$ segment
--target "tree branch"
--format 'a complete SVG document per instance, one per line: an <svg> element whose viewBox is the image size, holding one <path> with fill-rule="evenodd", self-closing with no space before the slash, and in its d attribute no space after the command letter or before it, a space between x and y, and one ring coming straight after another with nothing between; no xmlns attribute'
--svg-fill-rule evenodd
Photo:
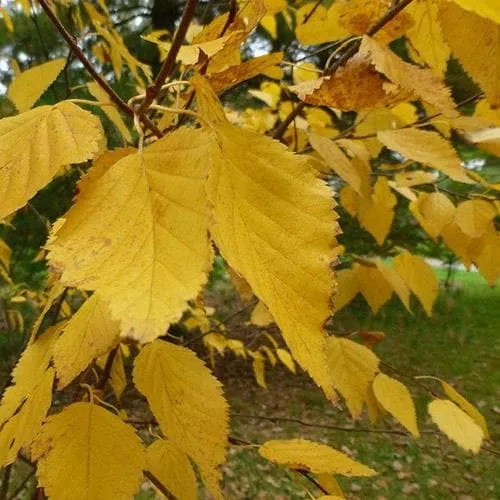
<svg viewBox="0 0 500 500"><path fill-rule="evenodd" d="M96 389L103 390L106 384L106 383L110 376L113 363L118 351L119 347L120 346L116 346L109 354L101 377L96 385Z"/></svg>
<svg viewBox="0 0 500 500"><path fill-rule="evenodd" d="M177 497L170 492L150 471L144 470L143 472L144 474L151 482L164 496L170 500L176 500Z"/></svg>
<svg viewBox="0 0 500 500"><path fill-rule="evenodd" d="M159 93L163 84L175 67L176 59L194 15L198 0L187 0L179 26L176 32L167 56L153 84L149 86L146 91L146 96L140 105L137 110L137 116L142 117Z"/></svg>
<svg viewBox="0 0 500 500"><path fill-rule="evenodd" d="M121 110L130 116L134 116L134 111L114 90L102 77L94 67L84 53L73 36L62 23L56 14L51 8L47 0L38 0L42 8L62 37L63 37L71 51L76 55L87 71L92 77L107 94L112 102ZM159 129L146 117L140 118L146 126L159 137L163 135Z"/></svg>
<svg viewBox="0 0 500 500"><path fill-rule="evenodd" d="M366 33L367 36L373 36L387 24L398 14L414 0L402 0L387 11L385 15L374 24ZM355 39L352 43L348 45L345 51L331 66L325 69L324 75L328 76L332 75L351 58L358 52L361 43L359 39ZM289 114L276 129L272 135L276 140L281 140L288 127L303 110L307 104L302 100Z"/></svg>

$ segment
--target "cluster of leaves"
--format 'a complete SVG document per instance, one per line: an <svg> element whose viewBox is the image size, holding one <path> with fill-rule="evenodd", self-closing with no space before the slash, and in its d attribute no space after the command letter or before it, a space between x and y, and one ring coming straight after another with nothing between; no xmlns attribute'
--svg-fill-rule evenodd
<svg viewBox="0 0 500 500"><path fill-rule="evenodd" d="M372 423L388 413L417 438L419 429L412 397L405 385L380 371L380 360L368 346L326 332L328 318L361 292L375 313L395 292L410 312L410 293L416 294L429 316L439 289L431 267L421 258L395 245L387 245L397 205L404 203L431 240L441 239L468 268L474 263L492 286L500 274L500 236L497 230L499 186L464 166L455 147L464 142L498 155L500 149L497 45L500 17L491 2L407 0L339 0L332 3L265 0L230 2L230 10L203 26L193 22L197 1L188 0L175 34L156 30L143 38L158 47L163 63L153 81L151 68L133 56L113 22L105 2L77 4L40 0L39 4L70 47L70 58L53 60L18 73L6 93L19 113L0 121L0 218L6 223L54 178L93 162L78 184L78 193L70 210L51 227L45 250L51 273L42 309L0 404L0 464L9 465L20 455L37 464L38 484L53 498L130 498L146 475L167 497L195 498L197 485L191 459L212 495L220 499L220 469L230 437L228 407L219 382L183 339L172 335L168 327L183 320L185 327L200 329L211 358L227 349L251 358L258 383L265 387L264 364L280 361L293 372L297 365L306 371L334 404L339 404L338 390L353 418L361 418L365 405ZM209 319L200 297L217 252L259 300L250 320L261 328L275 322L289 350L268 335L269 344L255 349L224 334L222 322ZM375 471L324 445L298 440L266 442L257 449L263 457L307 476L324 494L343 496L333 476L372 476ZM477 453L489 433L480 412L442 380L443 398L433 392L428 414L442 431L464 449ZM242 47L257 28L276 38L280 29L288 29L302 46L325 44L317 52L330 51L322 69L312 62L287 61L279 51L241 61ZM392 264L372 255L360 255L336 242L340 231L333 188L338 191L341 206L374 238L382 257L395 256ZM134 389L144 396L162 435L135 430L141 423L108 402L103 391L109 382L119 407L128 376L126 364L131 365ZM81 89L68 88L68 98L53 105L33 106L76 56L94 79L85 86L91 99L76 97ZM467 101L478 101L473 116L462 115L442 77L452 53L483 91ZM245 82L259 81L247 94L266 106L241 109L222 105L217 95ZM138 90L126 103L102 75L109 72L117 82L126 70ZM127 146L108 151L101 119L105 115ZM75 41L90 31L95 34L92 62ZM2 278L9 283L9 248L1 245ZM56 13L70 8L74 32L69 32ZM74 313L67 303L71 294L85 301ZM353 263L335 275L332 267L341 260ZM8 299L12 304L30 294L24 290ZM395 39L405 54L393 51L390 45ZM9 12L3 9L4 22L9 29ZM26 13L36 8L21 2Z"/></svg>

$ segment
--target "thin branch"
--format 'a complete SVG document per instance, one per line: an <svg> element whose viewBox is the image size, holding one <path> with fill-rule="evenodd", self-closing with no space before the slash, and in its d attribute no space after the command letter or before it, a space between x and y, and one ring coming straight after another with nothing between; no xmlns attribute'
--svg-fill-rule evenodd
<svg viewBox="0 0 500 500"><path fill-rule="evenodd" d="M312 476L306 471L304 470L294 470L308 480L312 484L321 492L326 495L329 495L329 492Z"/></svg>
<svg viewBox="0 0 500 500"><path fill-rule="evenodd" d="M312 8L310 12L305 16L302 22L302 24L306 24L309 20L311 18L322 3L323 0L317 0L315 4Z"/></svg>
<svg viewBox="0 0 500 500"><path fill-rule="evenodd" d="M142 117L159 93L165 81L175 67L177 55L185 39L186 34L194 15L197 4L197 0L187 0L179 26L176 32L167 56L153 84L149 86L146 91L146 96L137 110L137 116Z"/></svg>
<svg viewBox="0 0 500 500"><path fill-rule="evenodd" d="M55 306L54 307L53 312L51 318L51 324L54 325L56 324L63 304L66 298L69 288L65 287L58 300Z"/></svg>
<svg viewBox="0 0 500 500"><path fill-rule="evenodd" d="M117 346L109 353L104 369L99 381L96 385L96 389L103 390L110 376L113 363L117 353L119 346Z"/></svg>
<svg viewBox="0 0 500 500"><path fill-rule="evenodd" d="M307 427L319 428L339 431L367 433L384 434L393 434L405 436L409 437L409 433L405 431L395 429L365 428L360 427L340 426L329 424L325 424L306 421L297 418L276 416L250 415L235 413L231 413L231 417L249 419L260 420L274 422L284 422L295 423ZM421 434L437 434L437 431L429 430L421 430Z"/></svg>
<svg viewBox="0 0 500 500"><path fill-rule="evenodd" d="M385 15L374 24L366 33L367 36L373 36L387 24L398 14L414 0L403 0L387 11ZM350 59L357 53L361 42L357 37L350 45L348 45L345 51L331 66L325 69L324 75L331 76ZM276 129L273 134L273 137L278 140L282 138L289 126L302 111L305 107L306 103L301 101L289 114Z"/></svg>
<svg viewBox="0 0 500 500"><path fill-rule="evenodd" d="M176 500L177 497L170 492L150 471L144 470L143 472L144 474L151 482L164 496L170 500Z"/></svg>
<svg viewBox="0 0 500 500"><path fill-rule="evenodd" d="M134 116L134 111L114 90L102 77L86 56L71 33L66 28L62 23L56 14L51 8L47 0L38 0L42 8L60 34L64 39L72 52L76 55L85 68L92 77L106 93L114 104L121 110L130 116ZM163 135L159 129L146 117L142 117L141 119L145 125L159 137Z"/></svg>

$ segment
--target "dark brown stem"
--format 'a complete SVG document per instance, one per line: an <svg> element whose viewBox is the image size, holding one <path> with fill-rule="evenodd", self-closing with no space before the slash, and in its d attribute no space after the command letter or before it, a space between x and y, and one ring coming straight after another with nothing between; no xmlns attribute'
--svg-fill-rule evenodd
<svg viewBox="0 0 500 500"><path fill-rule="evenodd" d="M403 0L387 11L385 15L380 19L371 27L367 30L366 35L373 36L379 31L414 0ZM324 75L331 76L342 66L357 53L361 42L359 39L354 39L351 44L349 44L341 56L329 67L324 70ZM289 114L276 129L273 134L273 137L278 140L282 138L289 126L302 111L306 105L302 100Z"/></svg>
<svg viewBox="0 0 500 500"><path fill-rule="evenodd" d="M197 4L197 0L187 0L178 29L177 29L167 56L153 84L148 87L146 91L146 96L137 110L137 115L141 118L158 95L165 81L175 67L177 55L185 39L185 36L193 18Z"/></svg>
<svg viewBox="0 0 500 500"><path fill-rule="evenodd" d="M310 12L305 16L302 22L302 24L306 24L309 20L314 14L321 4L323 0L317 0L315 4L312 8Z"/></svg>
<svg viewBox="0 0 500 500"><path fill-rule="evenodd" d="M40 5L55 27L64 39L72 52L76 55L87 71L106 93L114 104L121 110L130 116L134 116L134 111L114 90L101 76L91 63L78 45L75 39L62 23L56 14L51 8L47 0L39 0ZM142 117L141 120L153 133L159 137L163 135L159 129L146 117Z"/></svg>
<svg viewBox="0 0 500 500"><path fill-rule="evenodd" d="M51 324L54 325L56 324L63 304L66 298L69 288L65 287L63 291L59 297L57 302L55 306L54 307L51 319Z"/></svg>
<svg viewBox="0 0 500 500"><path fill-rule="evenodd" d="M326 495L330 494L329 493L319 482L306 471L300 470L296 470L296 472L303 476L305 478L318 489L318 490Z"/></svg>
<svg viewBox="0 0 500 500"><path fill-rule="evenodd" d="M176 500L176 497L149 471L145 470L143 472L144 474L151 482L164 496L170 500Z"/></svg>
<svg viewBox="0 0 500 500"><path fill-rule="evenodd" d="M237 413L231 413L231 417L247 419L262 420L273 422L284 422L295 423L303 426L317 428L349 432L371 433L378 434L391 434L409 436L408 432L400 430L394 429L367 428L357 427L340 426L329 424L325 424L306 421L291 417L272 416L254 415L249 415ZM437 431L429 430L422 430L421 434L437 434Z"/></svg>
<svg viewBox="0 0 500 500"><path fill-rule="evenodd" d="M107 359L104 367L103 372L96 386L96 389L103 390L110 376L113 363L118 351L119 345L110 352Z"/></svg>

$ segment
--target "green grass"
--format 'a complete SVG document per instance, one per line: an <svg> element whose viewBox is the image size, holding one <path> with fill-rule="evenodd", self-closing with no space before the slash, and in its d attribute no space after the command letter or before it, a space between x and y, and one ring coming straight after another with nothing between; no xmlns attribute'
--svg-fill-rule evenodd
<svg viewBox="0 0 500 500"><path fill-rule="evenodd" d="M432 375L445 379L479 408L487 420L493 440L490 446L500 448L495 442L500 436L499 359L500 290L489 288L480 274L456 271L451 289L441 292L432 317L428 318L416 300L412 303L413 315L408 314L395 298L374 317L362 299L358 299L348 308L337 314L334 326L337 331L346 332L355 330L384 331L387 337L374 349L385 363L383 370L407 384L415 398L421 429L436 429L426 414L426 405L430 398L426 390L413 384L411 379L416 375ZM426 435L417 441L412 437L335 431L306 427L292 423L234 418L232 433L252 442L261 443L268 439L303 437L322 441L349 454L378 471L378 476L366 479L351 478L339 479L348 498L363 498L396 499L408 496L425 499L494 499L500 497L500 462L497 456L483 450L477 457L464 452L441 434ZM269 389L265 391L256 387L249 370L236 379L229 374L225 384L233 411L246 414L293 416L309 421L338 425L348 425L352 423L346 412L333 408L313 385L303 377L290 375L283 370L269 370L267 374ZM306 498L303 480L260 459L254 449L231 449L225 482L226 498ZM401 429L389 417L380 426ZM424 385L439 393L438 382L426 381ZM444 279L447 271L437 269L438 278ZM370 427L365 417L358 425L362 427ZM309 489L315 494L320 493L309 485Z"/></svg>

